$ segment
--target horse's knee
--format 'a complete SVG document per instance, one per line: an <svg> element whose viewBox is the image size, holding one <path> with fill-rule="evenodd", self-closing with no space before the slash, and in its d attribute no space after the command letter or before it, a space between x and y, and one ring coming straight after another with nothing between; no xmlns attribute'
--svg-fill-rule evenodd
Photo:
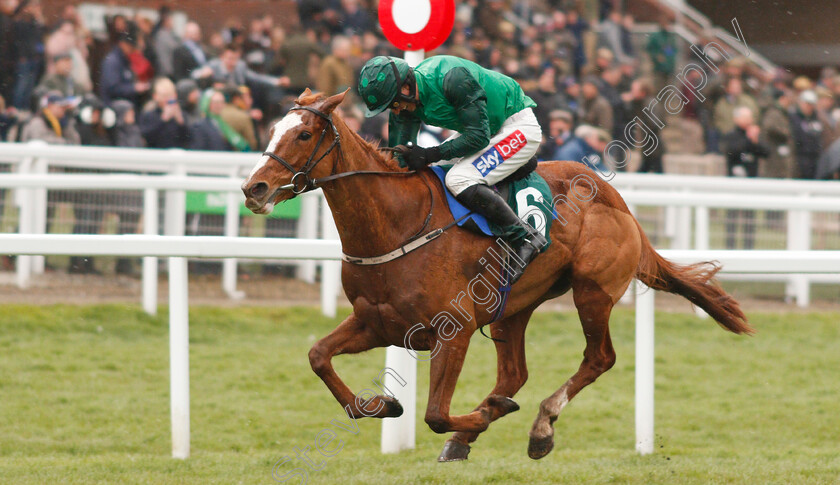
<svg viewBox="0 0 840 485"><path fill-rule="evenodd" d="M613 367L616 361L616 354L611 348L609 351L605 351L589 359L588 360L587 364L594 374L591 380L594 381L599 376L606 372Z"/></svg>
<svg viewBox="0 0 840 485"><path fill-rule="evenodd" d="M438 413L427 413L424 420L432 431L439 434L445 433L449 431L449 426L448 421L445 417Z"/></svg>
<svg viewBox="0 0 840 485"><path fill-rule="evenodd" d="M310 350L308 355L312 370L318 375L327 370L329 365L329 360L327 350L318 342Z"/></svg>

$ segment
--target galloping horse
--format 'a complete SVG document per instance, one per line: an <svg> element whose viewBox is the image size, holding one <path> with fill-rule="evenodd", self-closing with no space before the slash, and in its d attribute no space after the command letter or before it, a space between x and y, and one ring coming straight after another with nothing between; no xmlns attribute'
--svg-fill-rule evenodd
<svg viewBox="0 0 840 485"><path fill-rule="evenodd" d="M334 110L345 99L346 92L329 97L304 91L295 107L272 128L269 147L242 186L248 208L258 214L268 214L276 204L320 185L335 219L346 259L342 266L342 283L354 311L335 330L314 345L308 355L313 369L352 418L401 416L402 408L396 400L383 394L362 401L342 381L331 365L332 357L391 345L435 352L430 364L430 391L424 420L435 433L455 432L446 443L439 461L466 460L472 442L495 420L520 408L511 398L527 381L524 332L535 307L571 289L586 341L583 360L577 372L541 404L530 434L528 456L538 460L553 450L553 424L563 407L590 383L613 366L616 359L609 332L610 311L635 277L653 289L679 294L706 311L724 328L737 334L753 332L737 302L711 280L720 267L712 263L678 266L659 256L617 192L579 162L540 162L537 171L547 182L555 198L570 194L575 178L584 174L592 183L592 190L586 200L554 206L561 224L552 225L552 245L527 270L510 292L504 316L489 328L497 350L497 385L469 415L450 415L450 404L473 332L491 322L491 302L459 297L477 275L488 272L483 255L498 242L457 227L441 232L435 230L451 226L454 217L446 210L445 189L427 169L410 173L347 127ZM428 237L428 243L379 264L357 264L364 258L381 256ZM446 309L458 320L447 332L429 322Z"/></svg>

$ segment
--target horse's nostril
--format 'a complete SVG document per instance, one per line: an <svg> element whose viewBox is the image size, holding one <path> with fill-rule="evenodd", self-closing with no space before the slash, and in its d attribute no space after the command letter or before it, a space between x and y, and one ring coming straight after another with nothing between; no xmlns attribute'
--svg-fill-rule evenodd
<svg viewBox="0 0 840 485"><path fill-rule="evenodd" d="M260 182L252 186L250 190L251 196L255 198L261 198L267 194L269 188L267 183L263 182Z"/></svg>

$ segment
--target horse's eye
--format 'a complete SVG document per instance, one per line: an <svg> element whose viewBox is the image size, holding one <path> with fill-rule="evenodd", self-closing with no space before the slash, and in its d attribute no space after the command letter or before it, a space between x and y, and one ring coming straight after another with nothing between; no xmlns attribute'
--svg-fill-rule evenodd
<svg viewBox="0 0 840 485"><path fill-rule="evenodd" d="M309 140L312 136L310 132L303 131L299 136L299 139L304 141Z"/></svg>

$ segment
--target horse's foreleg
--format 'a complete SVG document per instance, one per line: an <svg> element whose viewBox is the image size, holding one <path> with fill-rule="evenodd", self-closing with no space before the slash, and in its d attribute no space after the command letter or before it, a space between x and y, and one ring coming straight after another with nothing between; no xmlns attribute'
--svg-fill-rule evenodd
<svg viewBox="0 0 840 485"><path fill-rule="evenodd" d="M430 368L430 389L425 421L434 432L443 433L454 431L481 432L486 429L490 421L490 408L482 408L465 415L449 416L451 401L473 331L468 331L465 327L450 341L439 341L440 349L431 361Z"/></svg>
<svg viewBox="0 0 840 485"><path fill-rule="evenodd" d="M511 399L526 382L528 375L525 353L524 338L525 330L534 309L527 309L491 325L490 332L492 337L497 340L495 344L497 353L497 380L496 385L484 401L475 410L489 409L491 422L518 410L519 406ZM475 441L480 433L476 432L456 432L447 442L438 461L455 461L467 459L470 448L469 444Z"/></svg>
<svg viewBox="0 0 840 485"><path fill-rule="evenodd" d="M529 434L530 438L528 453L531 458L536 459L544 457L553 449L554 443L553 436L554 432L553 425L562 410L575 395L601 375L612 367L615 361L615 354L611 341L608 327L610 314L613 304L611 297L592 281L581 279L573 283L575 302L586 340L586 347L584 351L584 358L577 372L559 389L541 403L538 415Z"/></svg>
<svg viewBox="0 0 840 485"><path fill-rule="evenodd" d="M389 417L397 417L402 415L403 409L397 400L387 396L373 394L356 396L339 377L334 370L330 359L337 355L361 352L387 344L367 327L355 314L351 315L329 334L314 345L309 353L310 364L313 370L323 381L346 412L353 418L370 417L384 418Z"/></svg>

